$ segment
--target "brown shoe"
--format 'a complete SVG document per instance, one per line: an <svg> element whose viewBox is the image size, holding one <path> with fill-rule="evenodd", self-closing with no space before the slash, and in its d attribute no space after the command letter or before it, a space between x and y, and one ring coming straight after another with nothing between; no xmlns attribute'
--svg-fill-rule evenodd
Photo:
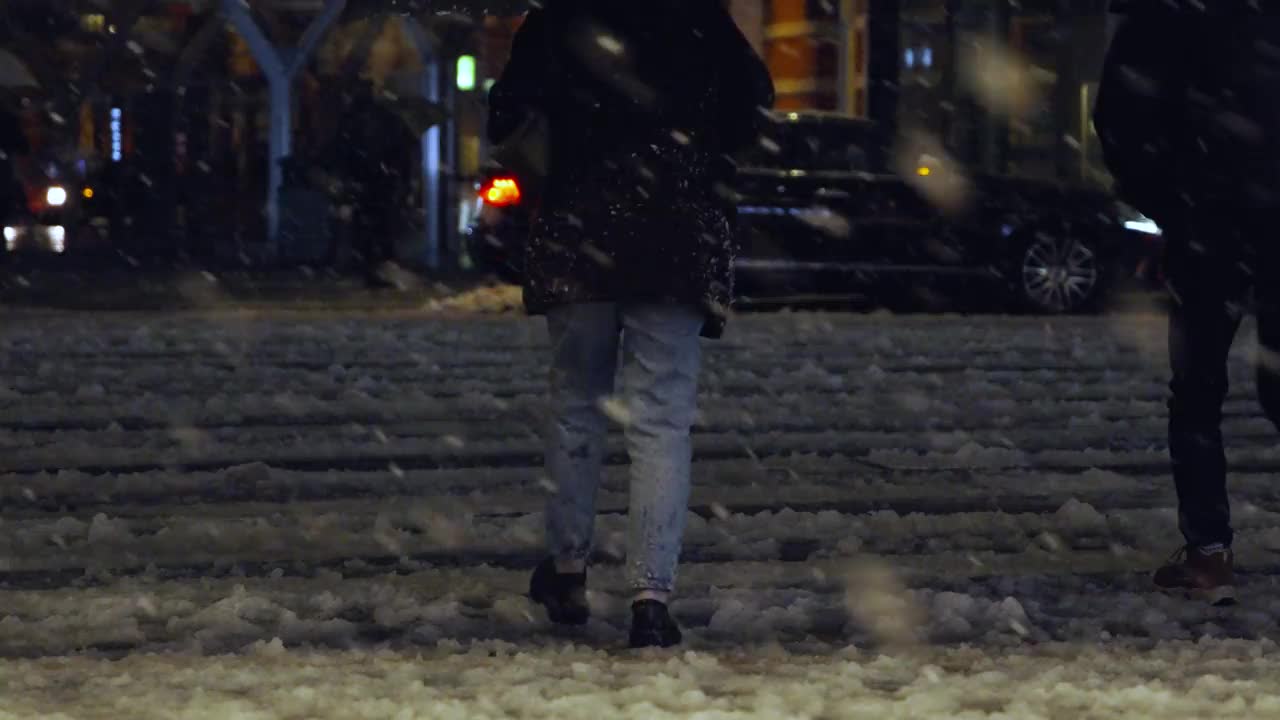
<svg viewBox="0 0 1280 720"><path fill-rule="evenodd" d="M1156 585L1167 591L1184 591L1198 599L1204 600L1216 606L1235 605L1233 554L1230 548L1214 549L1207 552L1202 548L1187 546L1176 552L1163 567L1156 571L1153 578Z"/></svg>

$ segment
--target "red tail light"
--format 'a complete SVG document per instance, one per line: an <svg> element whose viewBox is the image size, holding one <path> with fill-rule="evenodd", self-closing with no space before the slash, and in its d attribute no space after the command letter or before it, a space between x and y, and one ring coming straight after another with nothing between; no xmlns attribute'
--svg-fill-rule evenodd
<svg viewBox="0 0 1280 720"><path fill-rule="evenodd" d="M516 179L509 177L493 178L480 189L480 197L489 205L499 207L505 207L519 204L522 198L521 190Z"/></svg>

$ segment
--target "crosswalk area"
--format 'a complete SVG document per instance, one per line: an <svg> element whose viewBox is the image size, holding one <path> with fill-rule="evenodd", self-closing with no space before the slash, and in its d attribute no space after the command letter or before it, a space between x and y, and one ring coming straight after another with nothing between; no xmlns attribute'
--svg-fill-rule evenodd
<svg viewBox="0 0 1280 720"><path fill-rule="evenodd" d="M1280 625L1280 442L1253 398L1249 343L1237 347L1227 413L1242 604L1225 610L1152 591L1147 573L1179 545L1165 438L1165 329L1155 313L1065 318L779 313L736 317L725 340L708 344L695 444L695 487L675 612L689 640L678 653L633 653L625 649L626 596L621 574L628 462L616 428L611 438L591 581L592 623L577 634L554 630L522 593L541 552L545 479L541 464L546 335L537 319L435 312L229 312L101 315L14 313L0 328L0 681L7 690L0 716L267 717L885 717L1280 717L1280 669L1273 658Z"/></svg>

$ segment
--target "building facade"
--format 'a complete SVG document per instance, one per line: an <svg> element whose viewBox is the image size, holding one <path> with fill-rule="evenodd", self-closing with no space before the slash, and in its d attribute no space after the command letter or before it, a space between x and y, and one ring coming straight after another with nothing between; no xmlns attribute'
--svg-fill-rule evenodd
<svg viewBox="0 0 1280 720"><path fill-rule="evenodd" d="M778 109L829 111L873 120L891 135L908 128L936 135L950 151L973 167L1063 181L1106 182L1089 116L1111 28L1103 0L816 0L732 0L733 14L764 55L778 85Z"/></svg>
<svg viewBox="0 0 1280 720"><path fill-rule="evenodd" d="M922 131L938 137L949 151L973 168L1067 182L1107 183L1089 116L1111 28L1103 0L729 0L730 10L744 33L765 59L776 81L778 110L829 112L870 119L890 138L904 131ZM517 20L488 20L484 45L486 72L495 77L501 70Z"/></svg>

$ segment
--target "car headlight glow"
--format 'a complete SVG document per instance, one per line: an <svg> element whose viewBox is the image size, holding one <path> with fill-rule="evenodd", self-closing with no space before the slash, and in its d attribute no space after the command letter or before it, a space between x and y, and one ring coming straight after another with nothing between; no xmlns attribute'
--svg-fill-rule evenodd
<svg viewBox="0 0 1280 720"><path fill-rule="evenodd" d="M1125 229L1139 233L1157 236L1163 235L1163 232L1157 223L1145 217L1140 219L1126 221L1124 224Z"/></svg>
<svg viewBox="0 0 1280 720"><path fill-rule="evenodd" d="M17 228L6 226L3 230L3 234L6 250L11 251L15 249L17 244L18 234Z"/></svg>
<svg viewBox="0 0 1280 720"><path fill-rule="evenodd" d="M66 204L68 197L66 189L60 186L52 186L47 189L46 198L47 204L52 207L60 207Z"/></svg>
<svg viewBox="0 0 1280 720"><path fill-rule="evenodd" d="M64 226L51 226L48 230L50 241L50 247L53 252L60 254L66 251L66 231Z"/></svg>
<svg viewBox="0 0 1280 720"><path fill-rule="evenodd" d="M1124 229L1129 231L1158 237L1163 235L1163 231L1156 222L1135 208L1124 202L1117 202L1116 207L1118 218L1121 222Z"/></svg>

